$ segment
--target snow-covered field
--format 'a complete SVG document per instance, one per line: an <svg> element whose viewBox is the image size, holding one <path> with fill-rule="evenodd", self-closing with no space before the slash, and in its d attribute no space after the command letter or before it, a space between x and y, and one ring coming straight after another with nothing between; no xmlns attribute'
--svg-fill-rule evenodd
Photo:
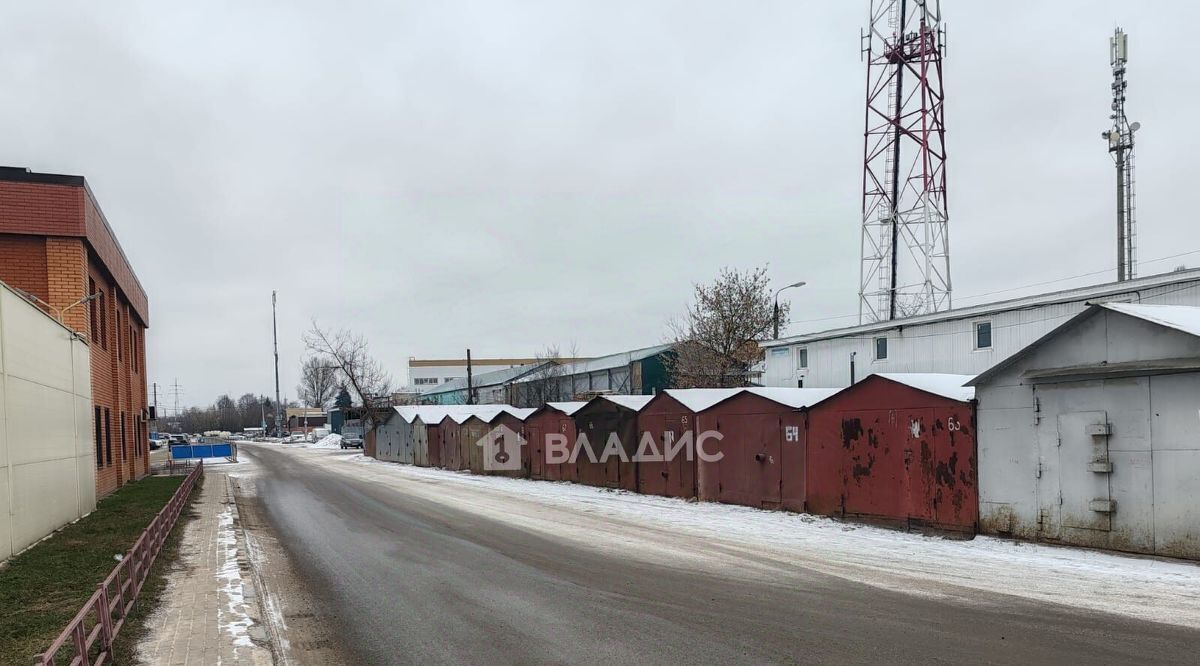
<svg viewBox="0 0 1200 666"><path fill-rule="evenodd" d="M597 549L618 549L623 555L681 566L713 567L728 572L731 557L738 558L738 568L748 574L815 571L897 591L973 603L973 591L987 591L1185 626L1200 627L1200 566L1194 563L980 537L967 541L932 537L834 521L827 518L649 496L573 484L492 477L381 462L358 454L333 457L345 463L346 473L501 520L548 537L571 540ZM297 451L297 455L325 459L330 451Z"/></svg>

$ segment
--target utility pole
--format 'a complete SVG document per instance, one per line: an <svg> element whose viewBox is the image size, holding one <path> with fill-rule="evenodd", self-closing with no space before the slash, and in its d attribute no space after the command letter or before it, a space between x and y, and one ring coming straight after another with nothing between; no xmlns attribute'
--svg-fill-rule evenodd
<svg viewBox="0 0 1200 666"><path fill-rule="evenodd" d="M467 369L467 404L471 405L475 404L475 400L473 384L473 376L471 354L469 347L466 351Z"/></svg>
<svg viewBox="0 0 1200 666"><path fill-rule="evenodd" d="M280 412L281 406L280 399L279 376L279 357L277 339L276 296L276 291L272 291L272 313L273 333L275 376L275 388L276 398L274 420L274 435L278 437L281 433L281 425Z"/></svg>

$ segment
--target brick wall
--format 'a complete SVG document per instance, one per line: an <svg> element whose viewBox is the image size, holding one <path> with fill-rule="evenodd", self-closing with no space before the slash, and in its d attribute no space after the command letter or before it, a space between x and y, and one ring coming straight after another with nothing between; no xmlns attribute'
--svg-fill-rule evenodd
<svg viewBox="0 0 1200 666"><path fill-rule="evenodd" d="M0 279L11 286L31 293L44 300L49 298L48 282L45 268L46 262L46 243L43 237L19 235L0 233Z"/></svg>
<svg viewBox="0 0 1200 666"><path fill-rule="evenodd" d="M38 183L11 183L0 180L0 280L29 292L60 310L97 291L102 297L63 312L63 322L89 340L91 363L93 445L97 451L96 489L98 497L110 493L124 483L149 473L148 423L142 419L148 401L145 371L145 327L147 306L144 294L86 187ZM132 298L121 286L134 290ZM102 247L93 244L94 236Z"/></svg>
<svg viewBox="0 0 1200 666"><path fill-rule="evenodd" d="M97 495L104 495L124 483L148 474L147 424L142 418L147 401L144 336L145 331L125 296L94 256L89 254L87 281L103 296L88 304L84 327L91 341L91 349L94 428L98 425L101 436L97 466ZM97 330L91 330L94 319Z"/></svg>

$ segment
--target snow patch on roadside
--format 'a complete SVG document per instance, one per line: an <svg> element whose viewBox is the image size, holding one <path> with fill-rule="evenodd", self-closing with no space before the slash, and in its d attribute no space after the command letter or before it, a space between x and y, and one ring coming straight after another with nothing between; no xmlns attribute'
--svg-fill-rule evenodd
<svg viewBox="0 0 1200 666"><path fill-rule="evenodd" d="M514 502L533 502L586 515L619 520L771 553L794 565L909 594L950 596L969 601L962 588L999 593L1186 626L1200 627L1200 566L1186 562L1024 542L981 536L969 541L933 537L838 521L829 518L712 503L700 503L566 483L497 477L388 463L358 454L338 457L344 462L369 466L392 478L457 485L509 495ZM569 537L565 527L559 532Z"/></svg>
<svg viewBox="0 0 1200 666"><path fill-rule="evenodd" d="M215 576L224 585L219 589L225 600L225 607L219 611L218 628L229 634L234 645L249 647L253 645L248 631L254 623L247 611L248 603L245 598L242 576L239 566L237 540L232 507L227 504L219 518L217 539L224 561Z"/></svg>

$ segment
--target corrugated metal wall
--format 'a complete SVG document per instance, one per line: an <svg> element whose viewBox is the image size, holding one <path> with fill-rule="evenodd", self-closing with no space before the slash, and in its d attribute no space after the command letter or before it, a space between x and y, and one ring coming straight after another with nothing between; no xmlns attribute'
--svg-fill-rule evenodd
<svg viewBox="0 0 1200 666"><path fill-rule="evenodd" d="M1056 327L1084 310L1088 299L926 324L914 324L877 333L828 339L788 346L789 354L767 353L764 385L794 387L801 378L805 387L844 387L850 385L850 358L854 354L857 380L873 373L934 373L979 374L1024 348ZM1142 303L1200 306L1200 284L1162 286L1123 296L1121 300L1135 297ZM991 322L992 348L984 350L975 348L975 324L982 321ZM888 337L888 359L875 360L875 337ZM807 349L807 369L796 368L799 348Z"/></svg>
<svg viewBox="0 0 1200 666"><path fill-rule="evenodd" d="M978 499L976 465L974 405L934 395L878 377L872 377L813 407L808 413L806 509L811 513L857 518L909 529L926 527L969 533L976 532Z"/></svg>

